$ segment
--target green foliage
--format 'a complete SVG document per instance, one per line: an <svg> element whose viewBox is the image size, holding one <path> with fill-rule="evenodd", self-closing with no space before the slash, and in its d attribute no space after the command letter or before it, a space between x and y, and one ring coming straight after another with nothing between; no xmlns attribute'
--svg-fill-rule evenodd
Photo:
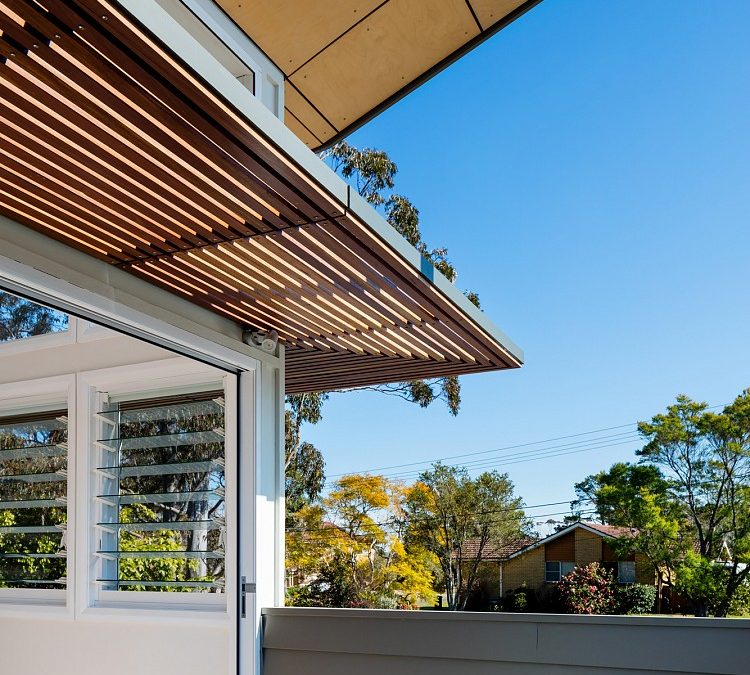
<svg viewBox="0 0 750 675"><path fill-rule="evenodd" d="M191 558L163 556L128 557L127 552L217 551L222 548L219 528L180 531L172 528L172 524L181 521L208 521L224 515L224 500L201 497L179 501L121 504L109 517L124 523L163 523L163 529L152 531L134 529L121 531L118 540L111 540L107 545L125 552L117 561L117 569L109 572L121 580L152 582L195 582L221 580L225 576L224 559L206 556ZM127 418L119 423L118 435L122 438L176 434L217 429L224 426L223 412L206 411L198 414L175 403L168 414L155 418L147 410L137 409L130 411ZM226 488L223 469L216 468L207 472L160 474L145 473L121 477L116 488L121 494L144 495L167 493L197 493ZM134 464L164 464L219 459L224 457L224 445L220 442L201 443L121 450L120 461L125 467ZM155 586L134 584L126 586L128 590L143 591L184 592L201 590L195 587Z"/></svg>
<svg viewBox="0 0 750 675"><path fill-rule="evenodd" d="M577 500L571 505L577 509L592 499L601 521L631 528L630 536L614 541L614 547L620 554L639 552L648 558L661 581L671 583L676 579L680 592L691 601L696 614L726 616L734 596L750 577L750 408L750 390L746 390L720 412L711 412L706 404L681 396L661 414L656 415L648 422L639 423L638 428L646 443L637 453L641 459L640 465L616 464L608 471L590 476L576 485Z"/></svg>
<svg viewBox="0 0 750 675"><path fill-rule="evenodd" d="M307 606L332 607L350 608L368 606L361 596L351 573L351 563L344 553L335 552L331 557L323 562L306 592L306 598Z"/></svg>
<svg viewBox="0 0 750 675"><path fill-rule="evenodd" d="M197 573L197 561L165 557L129 557L124 553L119 559L119 578L131 581L196 581L201 579ZM178 532L166 529L152 532L135 532L123 531L120 536L120 550L124 552L151 552L184 551L185 545ZM120 512L121 522L129 523L158 521L159 515L154 509L142 504L123 506ZM192 589L188 587L131 585L126 588L132 591L190 592Z"/></svg>
<svg viewBox="0 0 750 675"><path fill-rule="evenodd" d="M436 464L431 469L422 473L414 487L409 490L406 505L408 520L407 542L431 552L438 560L442 574L441 582L445 587L449 610L464 609L490 542L499 543L515 540L527 533L527 520L521 508L522 502L514 493L514 487L507 475L496 472L485 472L473 480L465 469ZM478 539L477 556L467 557L465 546L470 539Z"/></svg>
<svg viewBox="0 0 750 675"><path fill-rule="evenodd" d="M66 558L19 558L0 558L0 586L18 586L17 580L58 580L66 575ZM67 429L63 426L51 428L31 423L5 427L0 435L0 450L41 445L53 445L67 441ZM65 536L62 527L59 533L42 534L24 533L10 533L0 534L0 552L12 554L55 554L60 550ZM62 498L67 494L65 481L33 482L0 481L0 501L54 499ZM0 511L0 525L26 527L45 525L65 525L67 521L67 510L63 507L48 506L28 509L9 509ZM32 456L3 461L0 472L7 475L33 473L52 473L66 469L68 460L63 456ZM37 588L61 588L55 584L35 584Z"/></svg>
<svg viewBox="0 0 750 675"><path fill-rule="evenodd" d="M659 468L652 465L637 465L626 463L617 463L607 471L590 476L574 486L578 499L572 503L572 510L577 510L589 502L593 503L602 522L629 528L629 535L613 540L610 544L620 557L624 558L636 552L643 554L649 561L656 574L666 576L665 581L669 581L675 566L685 553L687 543L680 530L683 508L673 497L670 491L670 482L666 480Z"/></svg>
<svg viewBox="0 0 750 675"><path fill-rule="evenodd" d="M50 333L66 329L69 317L57 311L5 292L0 291L0 342Z"/></svg>
<svg viewBox="0 0 750 675"><path fill-rule="evenodd" d="M405 524L404 502L406 493L402 485L380 476L350 475L340 479L320 505L306 505L293 515L292 526L287 529L287 575L294 589L288 597L288 601L322 606L367 607L414 607L420 599L430 603L434 598L433 584L436 565L430 553L416 545L406 547L403 540Z"/></svg>
<svg viewBox="0 0 750 675"><path fill-rule="evenodd" d="M562 578L558 585L558 592L565 611L572 614L613 614L616 608L614 581L610 573L598 563L594 562L582 567L577 567L567 575Z"/></svg>
<svg viewBox="0 0 750 675"><path fill-rule="evenodd" d="M654 585L636 584L628 584L616 586L615 599L618 613L623 614L647 614L653 612L655 606L657 594L657 590Z"/></svg>
<svg viewBox="0 0 750 675"><path fill-rule="evenodd" d="M321 452L311 444L301 441L301 430L304 423L317 424L322 418L322 408L329 395L324 392L312 392L302 394L288 395L286 399L285 422L285 482L287 521L287 527L291 527L290 516L306 505L315 501L322 492L325 481L325 463Z"/></svg>
<svg viewBox="0 0 750 675"><path fill-rule="evenodd" d="M393 192L397 167L384 151L367 148L360 150L342 141L326 152L323 156L329 160L333 169L337 171L355 187L361 196L376 208L381 209L387 221L397 231L450 281L456 282L457 271L448 258L447 248L430 248L422 237L418 210L407 197ZM425 407L438 400L442 400L447 406L451 414L456 415L460 407L460 385L456 377L444 377L414 382L375 386L370 389L397 396ZM466 297L477 307L481 306L477 294L466 290Z"/></svg>
<svg viewBox="0 0 750 675"><path fill-rule="evenodd" d="M325 462L321 453L311 444L307 442L302 442L287 467L285 477L286 504L287 514L290 516L317 499L322 492L325 481Z"/></svg>
<svg viewBox="0 0 750 675"><path fill-rule="evenodd" d="M507 591L503 600L503 610L509 612L517 612L521 613L531 611L536 604L536 600L534 591L525 586L516 589Z"/></svg>
<svg viewBox="0 0 750 675"><path fill-rule="evenodd" d="M750 574L750 501L750 390L746 390L719 413L709 411L707 404L696 402L685 396L679 396L675 404L668 406L666 413L654 416L651 421L639 423L639 430L648 443L638 452L644 462L662 468L669 483L669 494L683 514L681 524L686 539L693 541L702 560L697 562L692 555L686 556L678 574L678 582L687 596L692 600L696 614L704 615L709 611L718 616L726 616L734 594Z"/></svg>
<svg viewBox="0 0 750 675"><path fill-rule="evenodd" d="M729 607L728 615L735 616L740 616L747 617L750 613L750 580L745 579L737 588L730 602Z"/></svg>
<svg viewBox="0 0 750 675"><path fill-rule="evenodd" d="M697 608L706 608L704 613L708 613L718 605L723 602L725 593L726 573L725 569L709 559L693 552L688 552L682 562L677 569L676 580L674 588L681 595L690 599Z"/></svg>
<svg viewBox="0 0 750 675"><path fill-rule="evenodd" d="M329 159L334 170L340 173L346 179L352 182L360 195L375 206L381 206L385 204L387 198L382 194L394 188L394 177L397 172L397 166L384 151L367 148L360 150L343 141L335 145L322 156Z"/></svg>

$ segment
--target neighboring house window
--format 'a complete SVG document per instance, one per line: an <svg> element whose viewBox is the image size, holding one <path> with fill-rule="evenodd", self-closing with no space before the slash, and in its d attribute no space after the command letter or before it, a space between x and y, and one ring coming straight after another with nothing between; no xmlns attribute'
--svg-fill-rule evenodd
<svg viewBox="0 0 750 675"><path fill-rule="evenodd" d="M51 589L64 590L67 585L66 549L67 545L66 529L67 523L68 413L64 405L45 409L0 417L0 589Z"/></svg>
<svg viewBox="0 0 750 675"><path fill-rule="evenodd" d="M617 564L618 582L624 584L631 583L635 583L636 579L635 574L635 561L619 561Z"/></svg>
<svg viewBox="0 0 750 675"><path fill-rule="evenodd" d="M567 561L547 561L545 565L545 581L548 583L554 583L559 582L561 578L573 571L576 563Z"/></svg>
<svg viewBox="0 0 750 675"><path fill-rule="evenodd" d="M225 496L225 407L223 390L140 396L128 395L110 399L103 395L101 408L97 415L99 434L95 444L98 514L96 526L99 532L96 554L99 561L97 579L101 591L180 592L219 594L224 593L226 521Z"/></svg>

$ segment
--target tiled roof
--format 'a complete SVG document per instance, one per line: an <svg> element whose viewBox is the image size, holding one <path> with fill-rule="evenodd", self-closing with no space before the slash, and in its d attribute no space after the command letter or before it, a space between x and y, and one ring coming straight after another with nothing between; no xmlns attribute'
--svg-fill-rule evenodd
<svg viewBox="0 0 750 675"><path fill-rule="evenodd" d="M566 531L574 529L578 526L583 526L590 530L595 531L606 537L617 537L632 536L635 532L630 528L592 522L582 521L573 524L562 530L540 540L528 537L516 539L510 542L504 543L488 542L485 546L482 558L486 560L504 560L520 552L527 547L532 547L536 544L546 543L549 539L556 538ZM479 537L466 540L462 547L462 557L467 560L477 557L480 541Z"/></svg>
<svg viewBox="0 0 750 675"><path fill-rule="evenodd" d="M482 558L485 560L503 560L509 557L509 556L534 543L536 540L529 537L525 537L502 543L498 542L487 542L484 547ZM473 538L465 541L462 547L462 556L465 560L474 558L478 555L480 542L480 538Z"/></svg>
<svg viewBox="0 0 750 675"><path fill-rule="evenodd" d="M582 522L582 524L589 528L597 531L606 536L616 537L632 536L634 532L631 528L603 524L591 522Z"/></svg>

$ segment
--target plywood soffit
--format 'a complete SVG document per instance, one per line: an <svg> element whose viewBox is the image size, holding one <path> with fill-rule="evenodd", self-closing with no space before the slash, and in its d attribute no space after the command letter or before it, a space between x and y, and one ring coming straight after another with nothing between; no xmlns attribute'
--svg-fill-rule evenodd
<svg viewBox="0 0 750 675"><path fill-rule="evenodd" d="M541 0L329 0L323 3L312 0L216 0L223 9L276 64L285 75L286 115L290 126L310 148L321 148L347 134L531 8Z"/></svg>

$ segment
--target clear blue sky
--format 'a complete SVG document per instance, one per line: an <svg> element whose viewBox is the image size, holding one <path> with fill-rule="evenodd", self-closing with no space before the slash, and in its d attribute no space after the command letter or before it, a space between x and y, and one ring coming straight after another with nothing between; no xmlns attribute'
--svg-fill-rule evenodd
<svg viewBox="0 0 750 675"><path fill-rule="evenodd" d="M398 164L397 189L418 205L427 244L446 247L459 272L458 287L477 291L487 314L526 351L526 364L522 370L462 377L463 405L457 419L439 404L427 410L365 391L336 395L326 404L324 421L304 434L324 452L329 475L471 452L478 452L629 423L660 411L680 392L714 404L726 403L750 384L750 68L750 2L682 0L547 0L351 137L352 144L385 149ZM483 456L510 475L528 505L571 499L573 482L618 460L631 459L638 443L629 443L525 463L503 464L502 452ZM544 515L566 507L533 509Z"/></svg>

